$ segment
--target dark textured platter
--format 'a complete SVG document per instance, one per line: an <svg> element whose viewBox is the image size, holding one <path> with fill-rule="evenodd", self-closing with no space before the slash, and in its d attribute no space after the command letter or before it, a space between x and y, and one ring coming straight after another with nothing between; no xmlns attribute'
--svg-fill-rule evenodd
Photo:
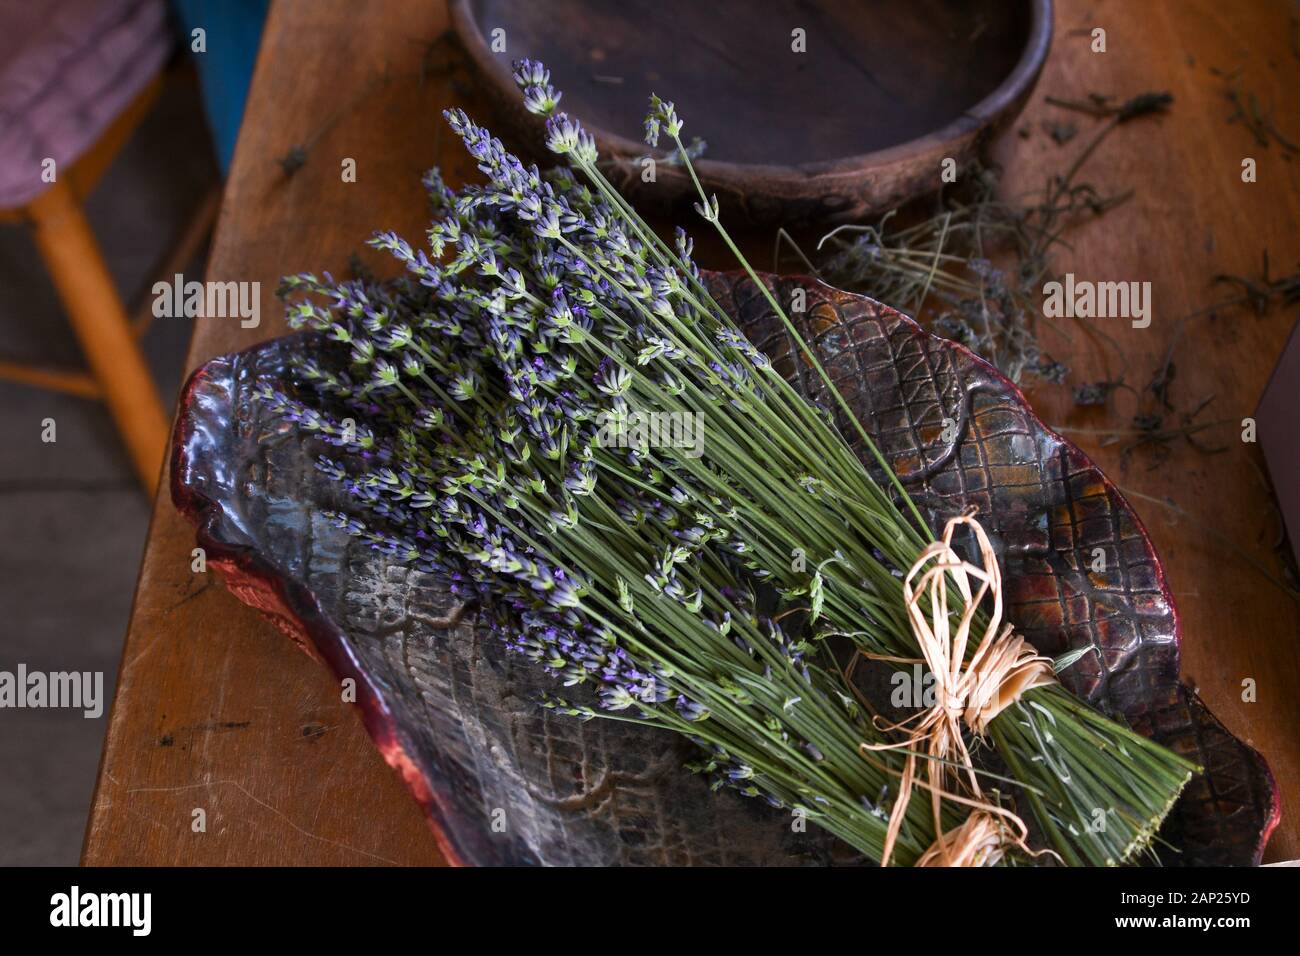
<svg viewBox="0 0 1300 956"><path fill-rule="evenodd" d="M620 723L555 717L534 702L554 682L512 657L429 577L389 562L315 515L333 492L313 468L314 448L248 398L258 378L284 376L290 351L313 348L313 333L300 333L210 361L193 374L184 392L173 448L172 492L175 503L197 526L198 541L235 596L260 610L340 679L353 678L364 723L383 754L419 800L449 861L470 864L769 864L855 862L850 852L820 832L793 833L787 815L728 792L716 794L679 766L690 754L672 735ZM1017 388L967 349L930 335L893 309L805 278L768 279L784 302L797 287L808 293L801 329L933 524L974 504L1000 555L1013 620L1041 652L1056 656L1079 646L1093 648L1062 675L1070 690L1206 768L1187 788L1161 832L1165 865L1257 865L1280 813L1276 785L1262 757L1227 731L1179 678L1179 620L1157 555L1137 515L1085 455L1038 420ZM818 401L822 389L751 282L731 274L709 274L715 297L806 395ZM1089 570L1096 547L1106 554L1105 574Z"/></svg>
<svg viewBox="0 0 1300 956"><path fill-rule="evenodd" d="M450 0L452 25L489 93L521 143L541 142L539 118L524 111L510 73L512 61L525 56L544 61L563 95L562 108L581 119L597 141L608 177L639 206L696 200L695 189L681 167L660 162L653 182L644 181L641 160L652 152L641 140L648 94L657 93L683 106L684 139L701 136L708 145L696 166L707 191L716 193L730 214L756 222L820 224L862 220L939 187L942 160L949 158L964 167L985 139L1012 122L1032 90L1051 44L1052 0L765 0L756 10L751 0L621 0L617 3L577 0ZM793 30L804 30L805 52L794 52Z"/></svg>

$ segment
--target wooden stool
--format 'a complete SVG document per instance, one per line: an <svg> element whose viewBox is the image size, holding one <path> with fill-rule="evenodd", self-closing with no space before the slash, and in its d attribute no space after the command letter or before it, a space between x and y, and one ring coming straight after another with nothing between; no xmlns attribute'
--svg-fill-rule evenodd
<svg viewBox="0 0 1300 956"><path fill-rule="evenodd" d="M137 340L152 311L142 310L142 319L133 325L114 284L81 205L110 163L155 102L164 81L160 74L141 91L84 155L67 170L60 169L50 187L21 206L0 211L0 221L18 221L31 225L37 248L54 283L90 367L90 374L33 367L0 361L0 378L105 401L141 481L149 492L156 486L167 440L168 420ZM210 228L218 204L215 193L203 203L168 262L192 256Z"/></svg>

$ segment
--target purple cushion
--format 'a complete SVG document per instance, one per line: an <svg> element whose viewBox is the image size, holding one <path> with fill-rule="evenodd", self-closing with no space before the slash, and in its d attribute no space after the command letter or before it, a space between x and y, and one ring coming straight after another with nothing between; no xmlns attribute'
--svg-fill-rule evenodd
<svg viewBox="0 0 1300 956"><path fill-rule="evenodd" d="M49 186L42 179L42 161L54 158L59 176L66 175L72 163L86 151L163 66L173 44L163 0L0 0L0 208L19 207Z"/></svg>

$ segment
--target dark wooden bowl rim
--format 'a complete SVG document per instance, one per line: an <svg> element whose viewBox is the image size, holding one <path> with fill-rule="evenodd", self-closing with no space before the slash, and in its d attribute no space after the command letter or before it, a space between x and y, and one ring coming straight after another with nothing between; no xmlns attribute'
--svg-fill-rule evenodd
<svg viewBox="0 0 1300 956"><path fill-rule="evenodd" d="M973 131L994 122L1015 105L1036 79L1047 57L1052 37L1052 0L1030 0L1031 18L1026 44L1014 68L995 89L956 119L929 134L886 148L832 160L794 164L762 164L740 163L702 158L694 162L703 178L733 182L755 176L767 178L826 178L858 176L865 170L897 164L949 143L954 143ZM464 47L480 71L509 92L515 89L511 69L503 58L492 53L470 9L473 0L450 0L449 7L453 26ZM592 128L592 132L603 145L621 155L645 154L650 148L645 144L603 128Z"/></svg>
<svg viewBox="0 0 1300 956"><path fill-rule="evenodd" d="M479 848L476 833L449 832L445 804L448 798L437 780L430 779L402 745L394 716L381 689L350 652L342 630L328 615L313 592L255 549L225 541L220 531L221 507L194 478L195 407L219 358L196 369L183 389L171 448L170 491L175 506L196 528L197 543L205 549L209 565L222 573L229 590L243 602L267 614L300 648L326 665L338 679L354 678L357 691L356 705L368 732L386 762L397 772L425 813L435 840L446 862L458 866L473 865ZM1036 414L1020 389L964 346L925 332L905 315L900 320L920 334L970 358L991 376L1044 432L1091 464L1072 442L1051 430ZM1249 857L1258 866L1268 841L1281 819L1280 795L1270 767L1252 748L1246 747L1256 760L1268 797L1268 808ZM1180 649L1182 641L1181 622L1157 556L1158 587L1168 600L1173 614L1174 647ZM1127 509L1143 541L1150 538L1140 518L1109 479L1097 471L1103 483ZM829 289L816 278L795 275L781 278ZM266 346L262 343L244 351L251 352Z"/></svg>

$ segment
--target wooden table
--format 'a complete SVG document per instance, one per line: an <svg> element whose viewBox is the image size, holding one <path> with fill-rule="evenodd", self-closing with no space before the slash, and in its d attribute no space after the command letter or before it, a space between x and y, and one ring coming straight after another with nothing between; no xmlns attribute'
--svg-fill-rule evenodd
<svg viewBox="0 0 1300 956"><path fill-rule="evenodd" d="M165 475L155 506L85 845L86 864L438 864L441 860L417 806L378 755L330 676L208 575L191 571L192 531L171 507ZM1300 136L1299 72L1286 2L1133 4L1063 0L1058 6L1055 44L1040 84L1020 123L1035 133L998 143L1010 193L1039 187L1084 144L1091 120L1064 115L1042 97L1169 89L1177 99L1169 116L1120 128L1088 167L1099 187L1137 189L1132 202L1073 232L1069 268L1080 276L1153 282L1156 315L1149 329L1112 326L1138 380L1162 358L1178 318L1209 301L1208 277L1219 271L1255 275L1266 247L1277 271L1290 271L1300 259L1300 161L1284 162L1277 147L1261 150L1241 125L1228 125L1222 80L1207 70L1244 68L1243 79L1293 137ZM453 136L441 134L439 111L453 101L477 108L474 92L425 54L448 23L444 9L425 0L279 0L270 14L206 278L262 283L262 326L243 330L237 319L200 319L188 358L189 367L283 331L271 292L281 274L307 269L346 271L348 257L376 227L420 236L425 212L418 175L437 161L454 183L474 174ZM1165 563L1184 620L1184 670L1219 718L1268 756L1283 795L1283 818L1267 859L1300 858L1300 607L1216 536L1227 536L1276 575L1281 569L1269 545L1277 530L1257 451L1229 427L1216 435L1230 450L1211 456L1180 447L1168 462L1150 471L1138 458L1123 471L1117 450L1085 430L1072 436L1135 498ZM1237 313L1191 334L1179 354L1177 388L1187 395L1215 394L1214 417L1238 420L1251 414L1294 318L1294 310L1261 320ZM1043 386L1031 398L1049 423L1087 430L1104 424L1098 414L1072 408L1067 389ZM1076 382L1105 377L1104 357L1075 337L1072 360ZM1086 134L1060 147L1039 130L1042 120L1075 118ZM297 144L307 146L306 162L290 176L275 162ZM1105 27L1109 52L1092 54L1086 27ZM770 256L771 233L749 237L761 263ZM1259 182L1241 183L1241 160L1258 159ZM341 181L343 159L356 159L356 183ZM1138 496L1173 497L1185 515ZM1245 678L1257 681L1258 701L1241 700Z"/></svg>

